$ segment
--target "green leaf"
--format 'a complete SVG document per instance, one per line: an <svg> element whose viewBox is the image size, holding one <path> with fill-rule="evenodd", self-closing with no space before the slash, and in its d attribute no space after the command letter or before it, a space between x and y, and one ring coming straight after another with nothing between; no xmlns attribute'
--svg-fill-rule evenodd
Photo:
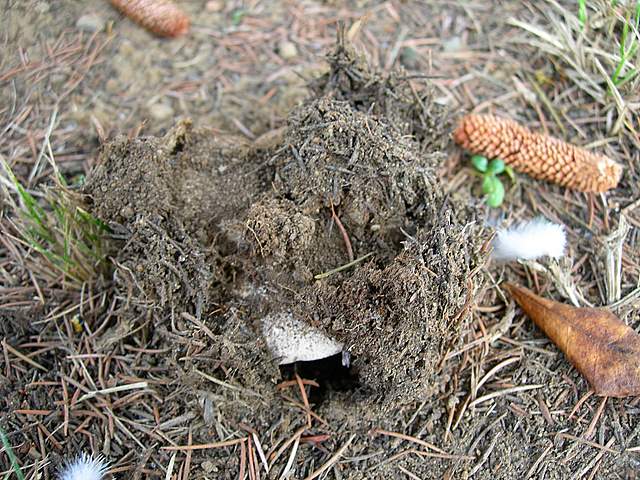
<svg viewBox="0 0 640 480"><path fill-rule="evenodd" d="M482 183L482 190L484 194L490 194L494 192L498 188L500 188L496 186L501 183L499 179L493 175L489 174L484 176Z"/></svg>
<svg viewBox="0 0 640 480"><path fill-rule="evenodd" d="M498 207L503 203L505 192L504 187L501 181L496 178L497 182L495 184L496 189L487 195L487 203L490 207L494 208Z"/></svg>
<svg viewBox="0 0 640 480"><path fill-rule="evenodd" d="M504 172L505 168L505 162L502 160L497 158L492 160L491 161L488 166L487 173L500 174Z"/></svg>
<svg viewBox="0 0 640 480"><path fill-rule="evenodd" d="M471 162L475 169L483 173L487 171L488 161L486 157L479 155L475 155L471 157Z"/></svg>

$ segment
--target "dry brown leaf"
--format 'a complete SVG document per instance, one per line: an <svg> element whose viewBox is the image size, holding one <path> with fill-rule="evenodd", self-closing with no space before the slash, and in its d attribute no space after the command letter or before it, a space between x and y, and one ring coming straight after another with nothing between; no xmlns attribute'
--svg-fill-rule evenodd
<svg viewBox="0 0 640 480"><path fill-rule="evenodd" d="M540 297L529 290L512 284L504 284L504 288L509 292L524 311L534 322L565 354L569 360L588 381L596 394L603 396L620 397L640 395L640 336L613 314L605 309L591 308L578 308Z"/></svg>

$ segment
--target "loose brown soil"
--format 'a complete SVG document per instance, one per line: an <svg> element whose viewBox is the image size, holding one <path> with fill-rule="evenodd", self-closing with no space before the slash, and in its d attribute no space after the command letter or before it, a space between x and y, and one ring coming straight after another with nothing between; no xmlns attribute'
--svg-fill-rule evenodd
<svg viewBox="0 0 640 480"><path fill-rule="evenodd" d="M350 93L340 81L337 91L325 88L320 97L312 97L291 114L285 133L267 149L253 148L236 138L213 135L211 131L182 122L163 138L118 139L105 145L86 190L93 202L95 215L121 227L125 240L115 259L120 268L116 288L134 292L133 303L149 303L158 310L153 323L166 324L169 313L190 315L224 337L231 317L255 337L241 359L227 359L233 365L243 365L243 376L267 379L267 383L246 386L262 392L280 379L273 361L261 362L267 353L260 340L261 317L289 311L344 343L352 357L351 373L359 379L353 392L340 396L343 403L367 403L373 413L433 395L441 389L441 378L436 374L445 352L457 339L468 318L477 286L473 281L481 263L482 233L465 206L446 200L434 171L443 154L433 147L443 140L421 136L431 147L423 148L419 137L403 135L428 117L431 124L446 124L446 113L435 110L428 95L419 100L440 118L414 115L414 100L401 97L408 85L397 80L366 74L351 49L340 44L331 58L334 68L328 78L339 77L336 68L356 71L372 96L368 98L357 84ZM374 254L371 260L322 280L314 280L314 275L349 262L346 241L353 255ZM387 92L386 110L398 121L370 111L379 100L379 92ZM336 405L331 401L322 405L326 422L331 422ZM208 347L218 350L223 346L215 342ZM348 237L341 236L337 221ZM246 371L257 364L256 372Z"/></svg>

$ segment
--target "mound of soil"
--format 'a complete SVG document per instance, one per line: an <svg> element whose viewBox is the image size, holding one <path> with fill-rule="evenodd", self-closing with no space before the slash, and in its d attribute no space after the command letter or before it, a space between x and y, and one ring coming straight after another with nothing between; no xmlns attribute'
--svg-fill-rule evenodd
<svg viewBox="0 0 640 480"><path fill-rule="evenodd" d="M457 337L474 294L474 285L472 280L473 260L460 252L468 246L461 239L467 237L461 226L446 215L433 226L420 229L415 239L388 265L380 266L373 262L357 270L347 278L332 285L325 283L305 289L302 302L298 305L299 315L306 314L310 321L320 325L335 338L349 346L360 381L376 398L373 402L380 406L391 407L438 393L443 386L436 373L444 352Z"/></svg>
<svg viewBox="0 0 640 480"><path fill-rule="evenodd" d="M163 138L117 138L104 146L98 166L86 188L94 203L93 213L116 226L125 242L117 257L119 287L130 295L133 304L151 309L156 327L176 321L183 330L195 327L188 319L212 333L205 340L219 363L237 371L245 386L260 392L271 391L281 375L261 336L261 320L269 315L293 315L341 342L351 357L350 376L358 381L322 405L324 413L358 403L378 415L387 408L432 395L443 387L437 368L468 317L468 308L478 288L473 275L482 261L483 230L475 224L467 207L446 198L435 172L449 137L443 133L449 116L434 103L428 89L420 95L399 72L386 77L371 71L342 43L330 57L331 72L312 84L313 95L290 115L286 130L272 134L268 142L248 143L238 138L214 136L210 130L181 123Z"/></svg>

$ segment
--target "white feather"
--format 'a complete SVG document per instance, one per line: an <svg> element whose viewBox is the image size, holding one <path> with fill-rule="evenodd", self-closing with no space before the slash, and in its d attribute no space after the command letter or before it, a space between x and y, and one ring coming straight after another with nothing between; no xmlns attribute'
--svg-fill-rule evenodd
<svg viewBox="0 0 640 480"><path fill-rule="evenodd" d="M563 256L566 246L566 234L563 225L553 223L540 217L529 221L521 223L510 228L498 230L493 242L493 251L491 256L494 260L503 261L510 261L520 259L531 260L546 256L558 258Z"/></svg>
<svg viewBox="0 0 640 480"><path fill-rule="evenodd" d="M331 356L341 352L343 345L326 335L318 329L312 327L289 313L270 314L262 319L262 332L265 338L267 346L274 357L278 359L279 364L287 364L299 361L306 361L317 360Z"/></svg>
<svg viewBox="0 0 640 480"><path fill-rule="evenodd" d="M95 457L84 453L80 455L73 461L67 464L60 474L59 480L102 480L107 471L109 466L107 461L100 455Z"/></svg>

